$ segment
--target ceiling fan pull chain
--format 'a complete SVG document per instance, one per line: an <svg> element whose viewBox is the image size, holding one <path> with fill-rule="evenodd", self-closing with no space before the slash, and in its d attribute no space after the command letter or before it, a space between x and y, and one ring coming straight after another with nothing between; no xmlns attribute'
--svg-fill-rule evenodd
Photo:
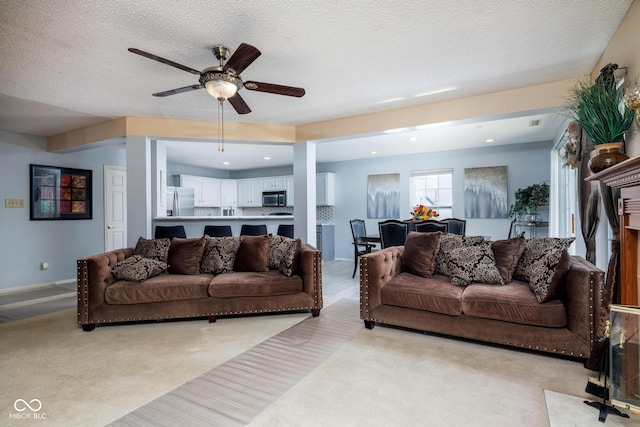
<svg viewBox="0 0 640 427"><path fill-rule="evenodd" d="M219 100L218 109L218 151L224 152L224 119L223 100Z"/></svg>
<svg viewBox="0 0 640 427"><path fill-rule="evenodd" d="M219 100L219 107L221 114L221 121L220 125L221 139L220 137L221 143L221 152L224 152L224 109L223 100Z"/></svg>

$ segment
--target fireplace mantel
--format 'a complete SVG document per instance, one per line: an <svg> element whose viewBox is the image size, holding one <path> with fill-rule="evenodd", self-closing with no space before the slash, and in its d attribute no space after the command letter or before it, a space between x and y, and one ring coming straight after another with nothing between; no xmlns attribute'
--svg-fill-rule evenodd
<svg viewBox="0 0 640 427"><path fill-rule="evenodd" d="M586 181L597 180L603 182L608 185L615 188L630 188L640 186L640 156L637 156L617 164L598 173L585 178Z"/></svg>
<svg viewBox="0 0 640 427"><path fill-rule="evenodd" d="M620 294L621 304L635 306L640 305L640 278L638 274L638 258L639 250L638 246L640 229L640 156L636 156L586 178L587 181L597 180L611 187L620 189L621 196L618 202L618 214L620 218L620 238L621 252L620 269L621 273L620 282Z"/></svg>

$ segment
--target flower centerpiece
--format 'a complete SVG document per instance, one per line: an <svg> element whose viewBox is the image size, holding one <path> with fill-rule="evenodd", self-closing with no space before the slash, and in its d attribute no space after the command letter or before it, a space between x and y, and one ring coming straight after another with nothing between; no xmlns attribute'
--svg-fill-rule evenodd
<svg viewBox="0 0 640 427"><path fill-rule="evenodd" d="M421 220L434 218L439 216L437 211L429 207L427 207L422 204L416 206L412 212L411 211L412 220Z"/></svg>

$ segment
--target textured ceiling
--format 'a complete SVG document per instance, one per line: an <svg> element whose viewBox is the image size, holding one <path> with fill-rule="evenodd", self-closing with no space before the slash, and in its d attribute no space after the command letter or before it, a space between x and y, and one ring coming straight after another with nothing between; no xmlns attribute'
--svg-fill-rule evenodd
<svg viewBox="0 0 640 427"><path fill-rule="evenodd" d="M217 103L203 90L161 98L151 97L152 93L197 83L197 76L128 52L126 48L135 47L199 70L217 64L210 47L222 43L233 50L242 42L256 46L263 54L241 74L244 79L304 87L307 94L301 99L243 90L242 95L253 112L241 117L228 107L224 120L252 123L295 125L379 111L577 77L591 72L633 0L533 0L529 1L495 0L372 1L368 0L278 1L250 0L232 2L153 0L124 1L66 0L38 1L3 0L0 10L0 130L44 136L49 136L118 117L141 116L205 120L216 119Z"/></svg>

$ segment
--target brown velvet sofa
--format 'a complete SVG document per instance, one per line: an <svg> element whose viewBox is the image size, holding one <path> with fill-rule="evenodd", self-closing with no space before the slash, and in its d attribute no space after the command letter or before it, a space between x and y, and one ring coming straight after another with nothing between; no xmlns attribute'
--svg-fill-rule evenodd
<svg viewBox="0 0 640 427"><path fill-rule="evenodd" d="M221 274L161 274L139 282L115 279L111 270L116 264L134 255L134 248L126 248L91 256L77 261L78 309L78 322L85 331L90 331L100 324L167 319L200 318L207 317L210 322L215 322L218 316L299 311L310 310L314 317L318 316L322 307L321 252L308 244L299 244L292 275L288 276L274 269L266 271L237 271Z"/></svg>
<svg viewBox="0 0 640 427"><path fill-rule="evenodd" d="M440 275L426 277L402 271L403 246L388 248L362 256L360 271L360 313L367 329L372 329L376 323L386 324L538 351L558 354L577 359L585 359L589 357L595 336L600 308L604 273L592 264L577 256L570 256L570 267L564 277L564 291L561 298L539 304L528 284L514 279L502 286L476 283L464 287L452 285L448 277Z"/></svg>

